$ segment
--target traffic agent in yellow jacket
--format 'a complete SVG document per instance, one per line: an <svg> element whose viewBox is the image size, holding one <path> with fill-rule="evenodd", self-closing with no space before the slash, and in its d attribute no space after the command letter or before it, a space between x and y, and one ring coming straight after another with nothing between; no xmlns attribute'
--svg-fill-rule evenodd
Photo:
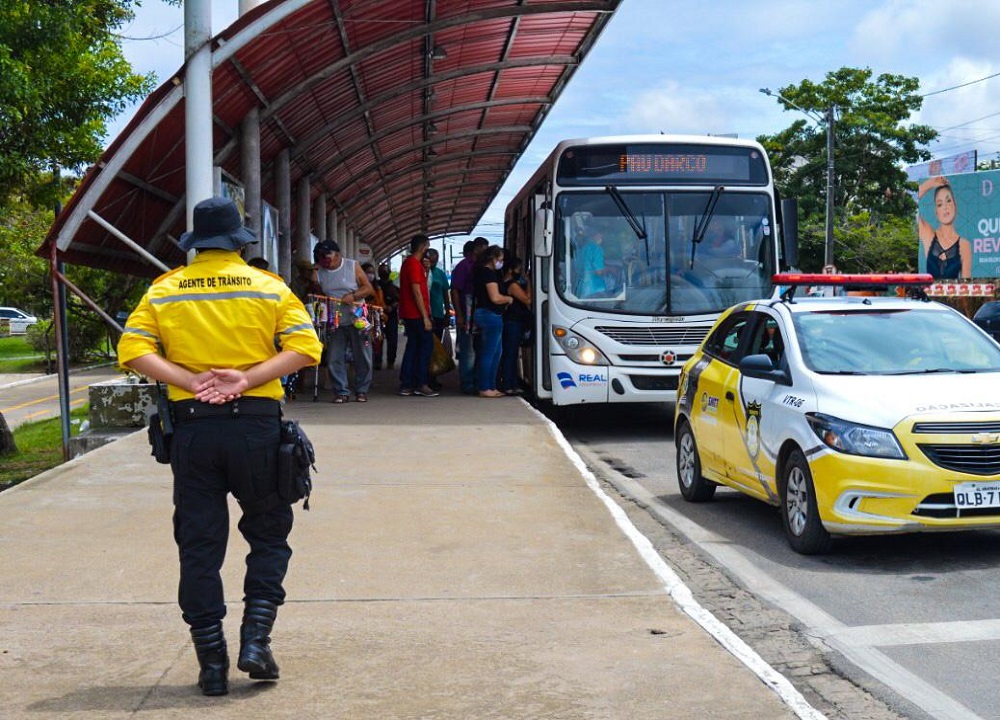
<svg viewBox="0 0 1000 720"><path fill-rule="evenodd" d="M322 347L303 305L279 277L247 265L238 252L254 239L232 200L211 197L194 208L194 229L179 238L182 249L199 251L193 262L157 278L128 319L118 349L119 363L168 384L173 433L169 446L173 473L174 533L180 556L179 606L192 635L200 668L198 685L205 696L227 694L229 659L221 622L226 613L221 574L229 534L228 493L235 495L243 512L238 528L249 545L244 583L244 610L237 667L256 680L278 680L279 673L270 648L270 635L278 607L285 601L283 583L291 553L287 540L293 521L292 507L278 493L278 463L281 427L281 376L319 362Z"/></svg>

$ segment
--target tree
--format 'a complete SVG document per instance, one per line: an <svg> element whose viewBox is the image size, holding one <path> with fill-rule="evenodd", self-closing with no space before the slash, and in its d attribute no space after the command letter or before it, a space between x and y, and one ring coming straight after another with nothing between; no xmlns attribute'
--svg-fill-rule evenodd
<svg viewBox="0 0 1000 720"><path fill-rule="evenodd" d="M134 73L124 57L115 30L132 19L137 0L54 0L26 2L22 0L0 0L0 209L5 209L10 196L21 193L36 206L51 207L59 189L45 179L52 164L74 169L92 163L99 157L107 130L107 121L125 108L129 102L143 98L152 88L152 78Z"/></svg>
<svg viewBox="0 0 1000 720"><path fill-rule="evenodd" d="M894 221L906 219L912 231L908 247L885 239L884 245L902 252L911 261L904 264L904 257L882 258L891 265L911 264L915 254L915 232L912 227L916 205L907 190L915 190L901 167L931 157L925 146L938 135L930 126L905 123L922 105L918 79L884 73L875 79L870 69L843 68L829 73L820 85L807 80L780 89L778 102L796 114L802 111L825 118L828 108L835 105L835 256L840 266L840 257L877 257L852 243L868 242L884 233L895 234L900 228ZM817 270L823 265L823 240L825 233L826 179L826 125L799 118L778 134L758 138L768 151L778 187L784 196L799 198L800 209L801 265L805 270Z"/></svg>

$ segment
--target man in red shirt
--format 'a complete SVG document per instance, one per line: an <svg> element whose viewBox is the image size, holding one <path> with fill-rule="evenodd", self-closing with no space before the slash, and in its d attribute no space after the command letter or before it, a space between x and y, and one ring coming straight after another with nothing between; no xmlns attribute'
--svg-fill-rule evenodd
<svg viewBox="0 0 1000 720"><path fill-rule="evenodd" d="M433 397L439 394L430 387L428 370L433 349L432 319L430 313L428 279L421 260L431 244L427 235L417 234L410 240L410 254L403 262L400 273L400 292L399 315L403 322L407 340L401 364L399 394L404 396L415 395Z"/></svg>

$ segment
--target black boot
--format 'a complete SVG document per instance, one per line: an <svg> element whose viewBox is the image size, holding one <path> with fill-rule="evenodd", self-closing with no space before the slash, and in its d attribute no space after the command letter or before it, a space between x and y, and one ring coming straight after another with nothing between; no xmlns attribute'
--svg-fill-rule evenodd
<svg viewBox="0 0 1000 720"><path fill-rule="evenodd" d="M279 676L279 669L273 657L270 647L270 634L276 617L277 605L266 600L246 600L240 635L241 640L238 667L241 671L248 672L251 679L260 680L277 680Z"/></svg>
<svg viewBox="0 0 1000 720"><path fill-rule="evenodd" d="M226 644L221 621L216 624L200 628L191 628L191 633L200 667L198 685L205 696L219 696L228 694L228 675L229 663Z"/></svg>

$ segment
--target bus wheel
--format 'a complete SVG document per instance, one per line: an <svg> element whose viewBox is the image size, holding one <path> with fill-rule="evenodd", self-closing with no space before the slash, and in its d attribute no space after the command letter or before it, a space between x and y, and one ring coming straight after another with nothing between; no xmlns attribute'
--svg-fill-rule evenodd
<svg viewBox="0 0 1000 720"><path fill-rule="evenodd" d="M693 502L703 502L711 500L715 493L717 485L704 479L701 472L701 466L695 439L689 423L682 420L677 429L676 448L677 475L680 492L686 501Z"/></svg>
<svg viewBox="0 0 1000 720"><path fill-rule="evenodd" d="M808 463L800 450L795 449L787 459L782 475L781 492L782 521L791 547L798 553L806 555L821 554L826 552L832 547L832 539L829 533L823 526L819 516L814 485Z"/></svg>

